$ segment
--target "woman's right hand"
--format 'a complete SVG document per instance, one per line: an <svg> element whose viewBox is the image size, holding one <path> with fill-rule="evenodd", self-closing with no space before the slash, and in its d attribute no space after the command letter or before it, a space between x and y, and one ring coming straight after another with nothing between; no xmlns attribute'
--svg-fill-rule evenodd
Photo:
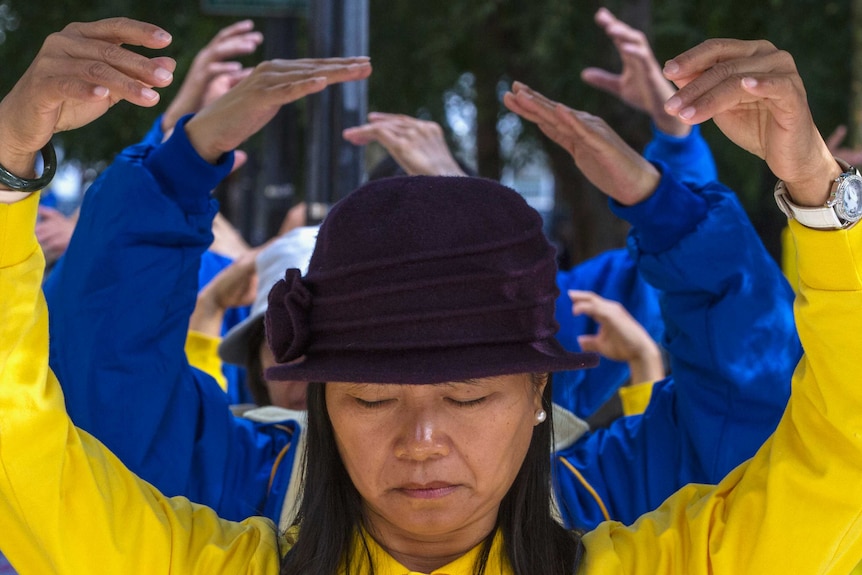
<svg viewBox="0 0 862 575"><path fill-rule="evenodd" d="M20 177L33 177L35 154L49 142L54 133L84 126L102 115L117 102L124 99L138 106L151 107L159 103L159 95L152 87L165 87L171 83L176 62L168 57L149 58L125 49L123 45L141 46L152 49L165 48L171 41L171 35L154 25L125 18L112 18L89 23L73 23L47 38L28 69L0 104L0 164Z"/></svg>

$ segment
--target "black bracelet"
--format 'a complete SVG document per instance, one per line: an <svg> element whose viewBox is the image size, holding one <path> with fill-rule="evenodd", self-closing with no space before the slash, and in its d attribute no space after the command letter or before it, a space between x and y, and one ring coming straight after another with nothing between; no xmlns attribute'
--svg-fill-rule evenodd
<svg viewBox="0 0 862 575"><path fill-rule="evenodd" d="M57 166L56 154L52 144L50 141L41 149L41 153L44 165L42 175L34 179L27 179L16 176L0 164L0 184L14 191L27 192L31 192L45 189L51 182L55 174Z"/></svg>

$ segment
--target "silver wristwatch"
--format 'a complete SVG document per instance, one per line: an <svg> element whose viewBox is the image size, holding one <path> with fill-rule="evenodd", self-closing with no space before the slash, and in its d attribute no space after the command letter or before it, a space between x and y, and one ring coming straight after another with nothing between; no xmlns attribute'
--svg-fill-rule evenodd
<svg viewBox="0 0 862 575"><path fill-rule="evenodd" d="M791 219L795 219L807 227L819 229L841 229L851 227L862 218L862 176L858 170L842 160L835 158L844 172L834 180L831 194L825 205L818 207L805 207L794 204L789 198L783 181L779 180L775 187L774 195L777 206Z"/></svg>

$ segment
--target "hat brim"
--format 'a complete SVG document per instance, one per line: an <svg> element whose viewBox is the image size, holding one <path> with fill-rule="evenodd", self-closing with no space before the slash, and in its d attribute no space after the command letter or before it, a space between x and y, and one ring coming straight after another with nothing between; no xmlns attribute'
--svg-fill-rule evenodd
<svg viewBox="0 0 862 575"><path fill-rule="evenodd" d="M251 315L236 325L227 332L218 346L218 354L224 362L245 367L249 364L249 343L254 333L258 330L263 330L263 323L265 310L262 310L255 315Z"/></svg>
<svg viewBox="0 0 862 575"><path fill-rule="evenodd" d="M539 373L565 371L596 367L600 357L594 353L576 353L567 351L554 339L527 344L520 343L414 350L358 351L317 352L290 364L282 364L266 369L266 378L273 381L342 382L408 384L430 384L459 381L519 373Z"/></svg>

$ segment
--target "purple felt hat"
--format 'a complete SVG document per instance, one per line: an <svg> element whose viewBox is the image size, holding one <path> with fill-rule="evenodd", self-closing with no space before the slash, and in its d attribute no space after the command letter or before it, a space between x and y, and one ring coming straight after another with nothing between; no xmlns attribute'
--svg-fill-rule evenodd
<svg viewBox="0 0 862 575"><path fill-rule="evenodd" d="M408 176L373 181L355 191L335 205L321 226L306 276L291 268L271 290L265 319L266 337L279 365L266 370L269 380L330 381L419 384L439 383L508 374L563 371L596 366L598 355L565 351L555 338L554 306L557 295L555 253L543 234L541 217L516 192L492 180L463 177Z"/></svg>

